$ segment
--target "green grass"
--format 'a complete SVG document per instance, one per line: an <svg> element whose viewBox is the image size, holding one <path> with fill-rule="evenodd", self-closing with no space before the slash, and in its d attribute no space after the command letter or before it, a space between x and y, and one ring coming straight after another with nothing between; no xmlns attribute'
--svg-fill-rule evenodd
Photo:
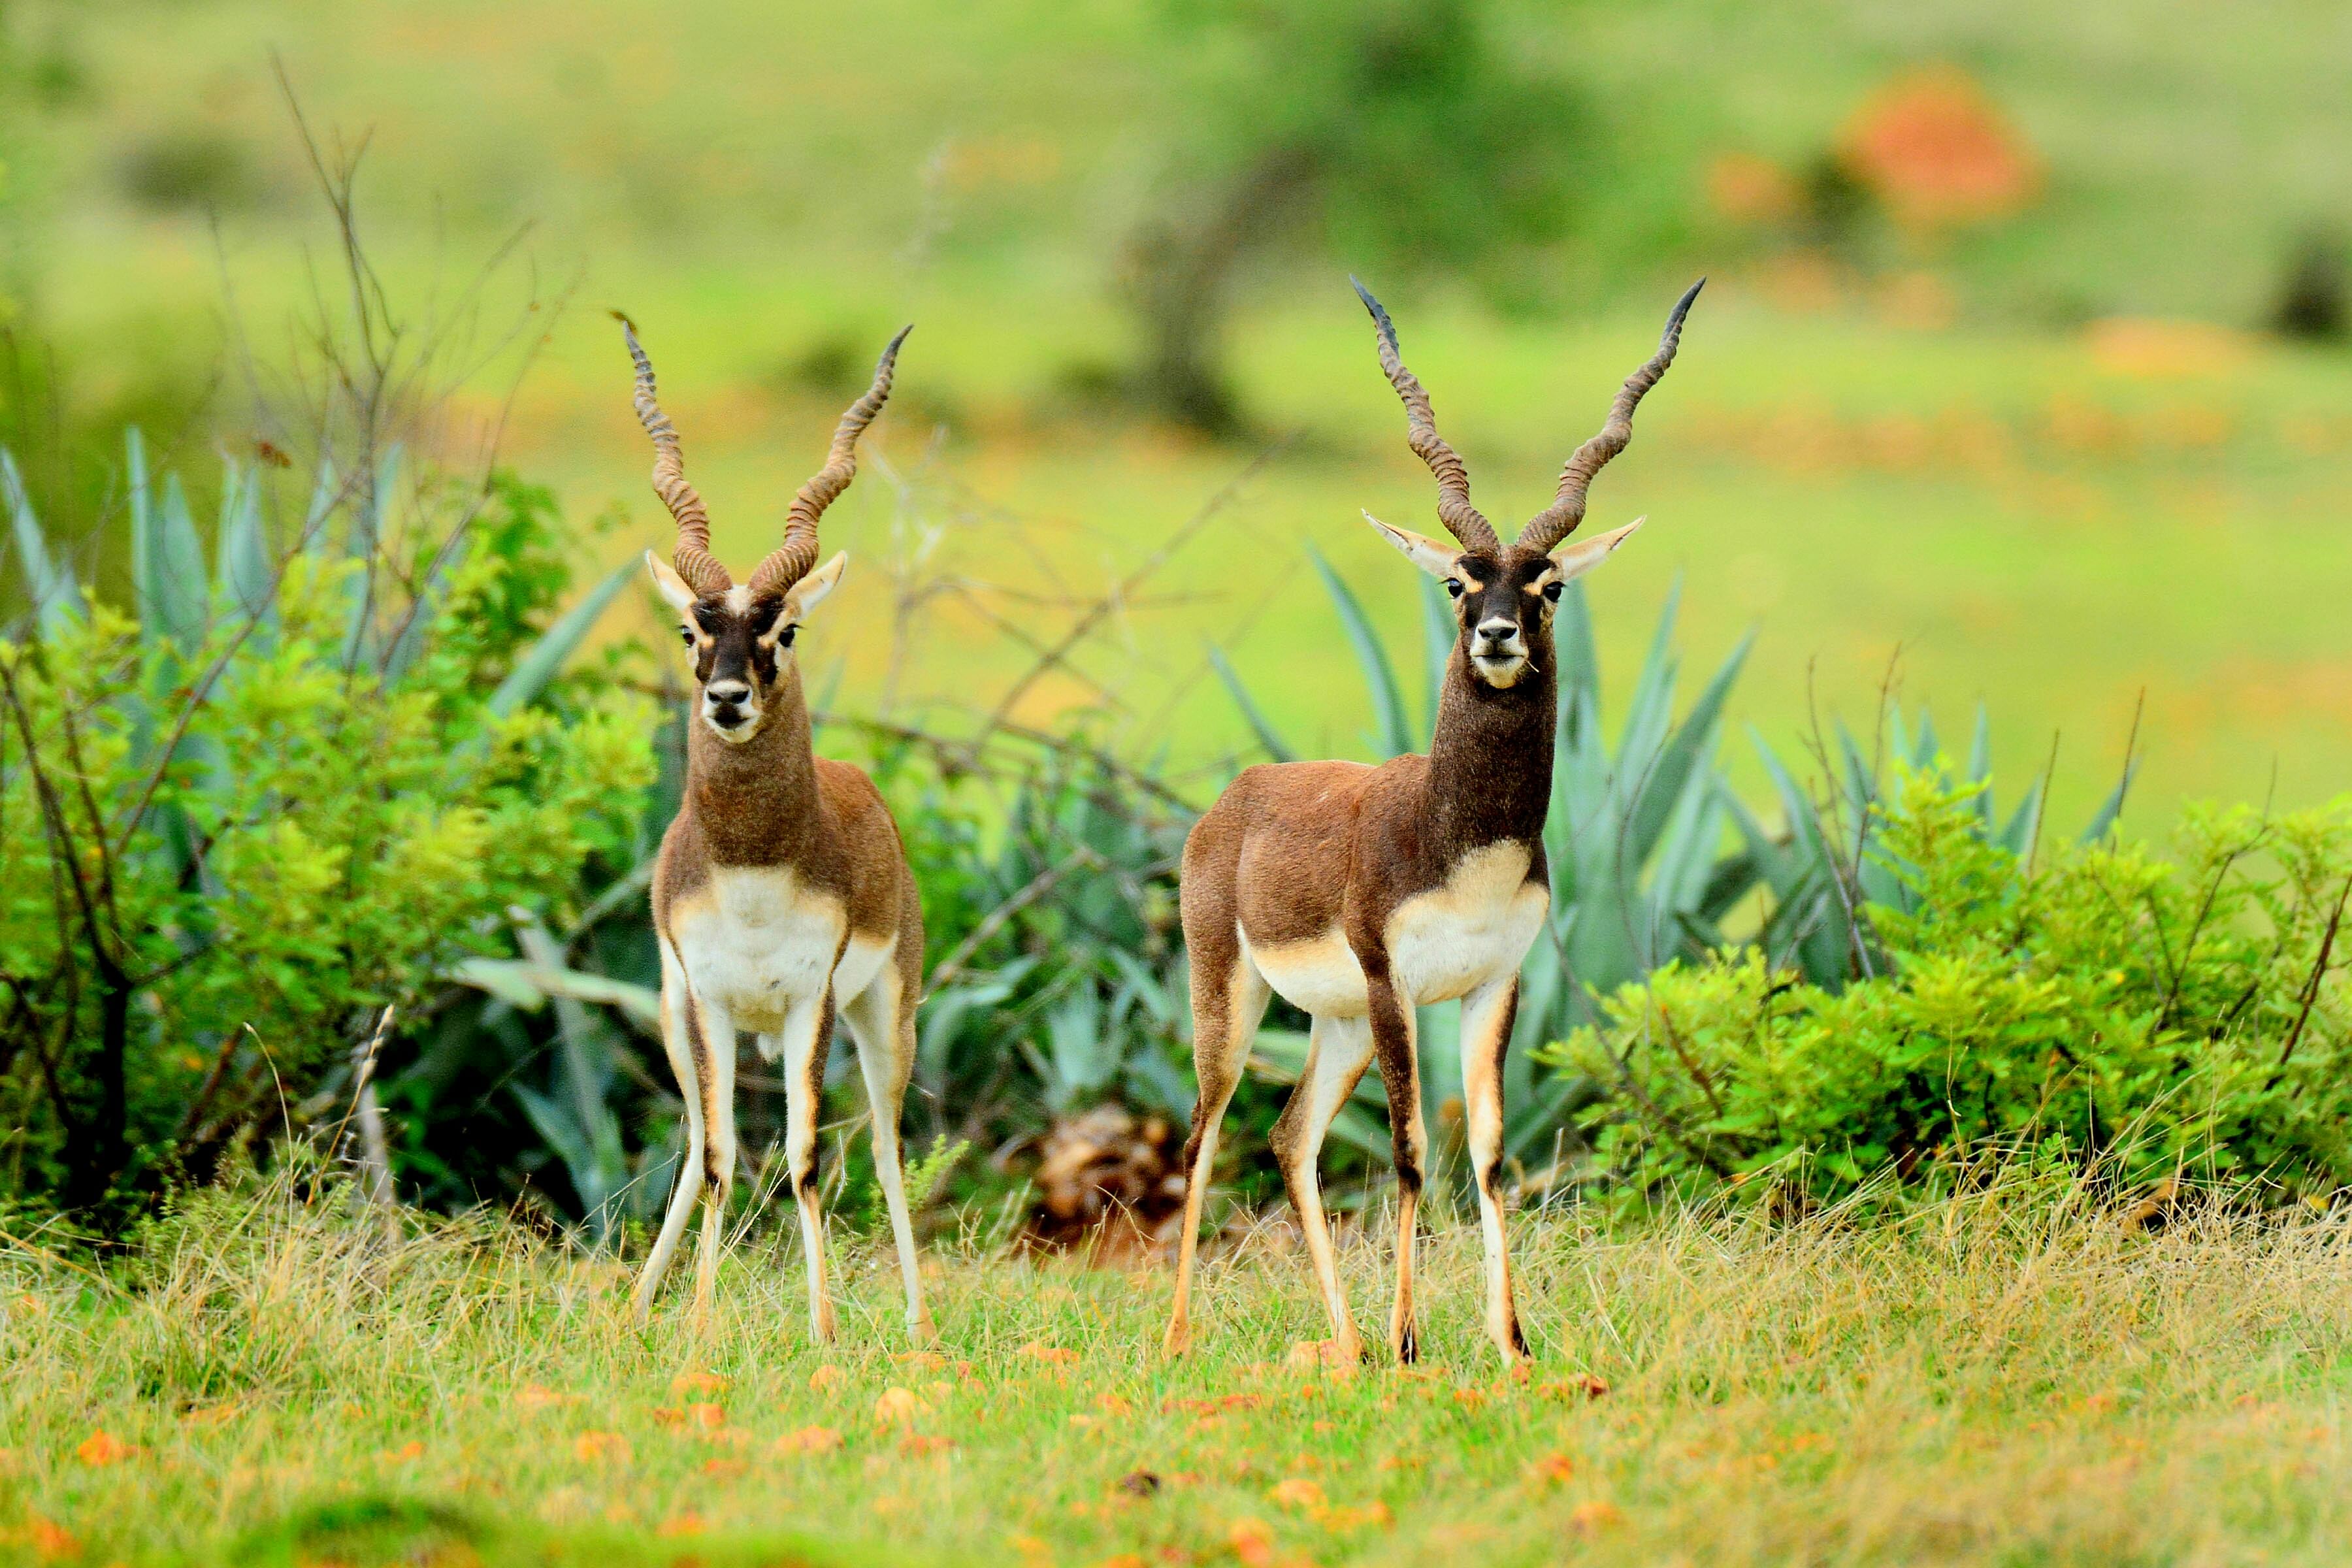
<svg viewBox="0 0 2352 1568"><path fill-rule="evenodd" d="M1886 670L1958 731L1982 700L2010 780L2060 747L2059 820L2078 819L2110 786L2140 692L2147 699L2137 825L2194 795L2316 802L2352 778L2352 552L2342 546L2352 480L2352 363L2250 342L2134 357L2067 323L2113 312L2255 321L2294 230L2351 208L2344 19L2315 0L2231 15L2223 49L2204 9L2124 1L1755 6L1676 0L1614 12L1506 8L1517 47L1569 59L1619 142L1564 266L1565 315L1499 319L1444 292L1391 289L1407 350L1495 512L1529 512L1693 272L1712 274L1677 367L1594 498L1601 521L1647 512L1655 525L1593 584L1603 657L1626 679L1668 585L1683 583L1686 647L1707 665L1753 625L1762 635L1731 715L1793 752L1822 709L1867 729ZM91 83L16 175L51 221L27 268L86 403L126 407L216 363L224 271L266 360L306 291L304 249L330 253L266 58L280 48L319 126L374 132L363 192L367 235L392 289L421 317L436 276L444 299L510 223L530 218L542 279L578 286L508 425L508 454L584 515L624 505L610 557L663 539L607 304L640 320L730 560L762 553L845 395L811 387L796 366L835 351L860 363L901 320L920 323L873 448L910 479L902 502L875 468L827 521L858 563L810 638L813 658L845 660L853 701L877 694L871 647L895 522L939 525L938 563L1011 589L1087 595L1141 557L1246 458L1138 426L1078 386L1129 353L1109 264L1178 103L1144 5L968 8L903 0L844 9L690 0L654 20L619 1L342 7L226 3L135 6L139 26L81 26L66 7L26 7L20 36L66 40ZM1234 367L1265 426L1305 433L1081 661L1121 702L1105 724L1121 743L1206 765L1246 741L1201 655L1218 640L1300 743L1351 754L1366 717L1302 545L1329 552L1410 647L1412 581L1356 519L1360 507L1428 529L1432 511L1338 256L1272 260L1243 289ZM1952 323L1923 329L1867 289L1823 309L1794 303L1781 261L1706 216L1703 171L1727 149L1807 156L1890 71L1939 58L1976 70L2049 161L2048 197L2017 224L1902 258L1951 290ZM952 600L933 602L900 698L949 703L1010 674L1025 657L989 621ZM242 150L249 171L219 224L131 201L123 172L138 150L213 138ZM1093 689L1055 676L1023 716L1061 724ZM495 377L458 402L444 451L495 409ZM234 393L184 451L246 434ZM1069 612L996 595L995 611L1047 626Z"/></svg>
<svg viewBox="0 0 2352 1568"><path fill-rule="evenodd" d="M1291 1363L1288 1347L1322 1331L1303 1263L1264 1227L1207 1269L1195 1355L1171 1366L1156 1354L1169 1278L1044 1266L940 1244L926 1267L942 1338L929 1356L900 1343L887 1259L854 1240L841 1253L842 1342L812 1346L792 1247L758 1237L730 1257L711 1331L697 1342L675 1295L644 1332L627 1321L624 1267L571 1255L489 1218L423 1222L391 1250L340 1206L294 1203L283 1186L205 1198L109 1283L15 1247L1 1263L0 1552L27 1563L71 1543L83 1561L989 1563L2326 1563L2352 1531L2352 1266L2340 1215L2266 1224L2207 1217L2138 1237L2066 1186L2011 1182L1888 1222L1842 1213L1797 1226L1689 1215L1598 1231L1562 1216L1515 1224L1534 1375L1504 1378L1477 1330L1475 1233L1444 1227L1426 1244L1424 1365L1335 1380ZM1360 1317L1383 1318L1385 1246L1352 1238L1343 1255Z"/></svg>

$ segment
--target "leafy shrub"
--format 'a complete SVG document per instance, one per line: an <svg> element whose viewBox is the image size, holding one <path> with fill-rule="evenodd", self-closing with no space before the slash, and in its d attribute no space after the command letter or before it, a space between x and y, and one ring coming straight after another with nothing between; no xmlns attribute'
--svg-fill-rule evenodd
<svg viewBox="0 0 2352 1568"><path fill-rule="evenodd" d="M2082 844L2037 863L1985 831L1980 784L1936 769L1906 772L1880 817L1873 855L1899 894L1868 909L1886 965L1836 990L1800 976L1751 947L1669 966L1610 997L1603 1020L1545 1053L1555 1068L1602 1082L1612 1092L1583 1121L1601 1178L1646 1195L1695 1193L1727 1180L1808 1201L1841 1196L1876 1178L1941 1176L1986 1146L2102 1167L2139 1181L2190 1171L2221 1181L2266 1183L2279 1195L2326 1194L2352 1181L2352 1010L2336 931L2352 882L2352 805L2272 818L2246 809L2190 809L2180 821L2170 862L2140 845Z"/></svg>
<svg viewBox="0 0 2352 1568"><path fill-rule="evenodd" d="M229 467L212 570L178 479L152 487L136 438L130 447L133 577L140 617L84 599L70 575L50 559L11 466L8 498L19 558L38 612L0 651L0 1188L104 1220L181 1175L203 1177L226 1147L258 1133L339 1079L343 1056L384 1005L429 1003L451 965L492 946L512 904L543 908L569 892L589 856L625 842L650 765L643 709L594 675L551 679L615 582L549 630L567 583L548 496L503 477L471 496L419 486L396 552L383 545L391 468L343 487L328 472L282 549L268 538L261 472Z"/></svg>

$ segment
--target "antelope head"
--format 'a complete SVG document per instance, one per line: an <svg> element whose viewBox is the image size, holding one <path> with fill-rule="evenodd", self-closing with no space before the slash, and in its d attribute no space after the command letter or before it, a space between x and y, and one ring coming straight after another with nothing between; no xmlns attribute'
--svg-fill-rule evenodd
<svg viewBox="0 0 2352 1568"><path fill-rule="evenodd" d="M1459 639L1472 679L1494 689L1509 689L1531 673L1550 667L1554 613L1567 583L1597 566L1642 525L1642 519L1573 543L1567 542L1585 516L1587 490L1594 476L1628 444L1634 408L1673 362L1685 314L1704 283L1704 278L1685 291L1670 314L1657 353L1625 381L1601 431L1577 449L1563 469L1553 503L1528 521L1508 546L1470 500L1466 467L1436 430L1428 395L1401 360L1395 331L1386 310L1359 281L1355 288L1376 324L1380 363L1407 410L1410 447L1428 465L1439 485L1438 518L1460 548L1386 523L1366 513L1366 520L1414 564L1440 581L1454 601Z"/></svg>
<svg viewBox="0 0 2352 1568"><path fill-rule="evenodd" d="M655 373L627 319L618 313L635 370L635 410L656 449L652 482L678 526L671 562L648 550L646 560L659 594L680 616L683 642L692 664L700 718L721 742L740 744L758 735L777 691L793 672L793 643L805 616L837 585L847 563L845 552L817 566L819 518L856 476L856 442L887 400L897 352L912 326L903 329L884 351L868 390L845 413L835 433L827 464L798 490L789 509L782 542L739 585L710 552L709 523L703 501L684 474L680 444L675 428L656 402Z"/></svg>

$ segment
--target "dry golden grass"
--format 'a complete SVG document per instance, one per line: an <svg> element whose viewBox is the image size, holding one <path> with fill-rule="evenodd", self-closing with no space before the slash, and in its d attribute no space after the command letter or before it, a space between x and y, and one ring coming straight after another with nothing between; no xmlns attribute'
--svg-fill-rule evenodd
<svg viewBox="0 0 2352 1568"><path fill-rule="evenodd" d="M1446 1228L1427 1243L1425 1363L1333 1378L1290 1347L1322 1331L1304 1268L1269 1226L1208 1272L1195 1356L1171 1367L1156 1356L1167 1279L1045 1267L942 1245L930 1266L940 1345L911 1354L898 1338L888 1258L853 1241L844 1250L841 1344L811 1346L789 1243L757 1244L730 1259L718 1322L698 1343L674 1297L646 1332L629 1324L621 1264L580 1258L494 1220L415 1221L395 1247L334 1204L304 1205L281 1184L205 1199L110 1278L17 1247L1 1268L0 1560L226 1561L1284 1563L2252 1563L2340 1561L2352 1534L2352 1242L2341 1215L2265 1222L2212 1213L2134 1237L2074 1187L2018 1180L1891 1220L1832 1215L1795 1226L1695 1214L1601 1231L1548 1215L1517 1225L1534 1375L1505 1378L1477 1332L1475 1233ZM1360 1317L1385 1318L1385 1247L1360 1241L1347 1258Z"/></svg>

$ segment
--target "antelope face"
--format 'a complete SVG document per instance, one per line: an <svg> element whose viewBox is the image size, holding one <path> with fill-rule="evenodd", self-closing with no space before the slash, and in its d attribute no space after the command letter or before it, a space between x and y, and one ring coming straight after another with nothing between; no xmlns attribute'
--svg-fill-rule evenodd
<svg viewBox="0 0 2352 1568"><path fill-rule="evenodd" d="M1495 689L1509 689L1530 674L1549 667L1552 656L1551 627L1557 605L1568 582L1594 568L1641 526L1643 519L1598 536L1562 544L1550 552L1514 545L1496 552L1458 549L1365 516L1370 522L1412 563L1439 581L1452 598L1458 626L1457 639L1474 679Z"/></svg>
<svg viewBox="0 0 2352 1568"><path fill-rule="evenodd" d="M647 563L659 593L680 616L682 641L694 671L698 718L720 742L739 745L753 740L774 708L778 690L795 672L793 647L803 619L834 589L845 567L846 554L838 554L782 594L754 596L750 585L733 585L717 596L698 596L671 566L648 551Z"/></svg>

